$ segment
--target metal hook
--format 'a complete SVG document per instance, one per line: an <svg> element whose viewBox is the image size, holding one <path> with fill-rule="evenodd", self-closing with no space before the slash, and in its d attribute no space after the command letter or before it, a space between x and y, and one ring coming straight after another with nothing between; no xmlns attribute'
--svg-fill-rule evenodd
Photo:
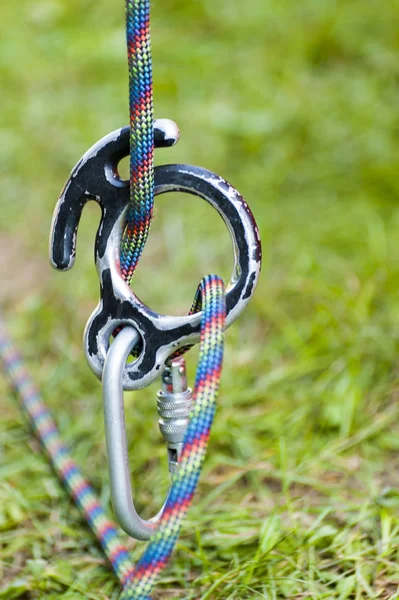
<svg viewBox="0 0 399 600"><path fill-rule="evenodd" d="M96 261L101 287L101 299L85 327L85 351L91 370L101 379L111 336L118 327L131 326L139 332L142 348L141 353L137 360L124 367L123 386L126 390L140 389L151 383L164 369L166 360L179 348L199 341L201 314L173 317L156 313L143 304L121 277L119 262L119 249L125 221L124 217L129 201L129 182L121 180L117 171L118 162L129 153L129 128L123 128L105 137L87 152L72 172L55 209L50 247L52 265L61 270L69 269L74 264L77 230L83 208L89 198L96 200L102 208L102 219L98 230L95 249ZM204 199L219 213L229 230L233 244L235 263L233 273L226 293L227 327L235 320L250 300L257 284L261 263L261 249L258 228L249 207L237 191L222 178L202 168L186 165L164 165L155 169L155 194L176 191L188 192ZM177 139L176 126L168 121L156 121L154 133L156 145L172 145Z"/></svg>
<svg viewBox="0 0 399 600"><path fill-rule="evenodd" d="M117 336L112 344L105 360L103 376L103 406L111 496L116 519L125 532L139 540L148 540L162 515L165 504L156 516L148 520L141 519L136 510L131 487L125 420L123 390L123 372L129 355L135 346L140 343L140 336L134 328L126 327ZM179 357L168 366L163 375L163 388L158 394L159 427L168 447L169 470L172 472L176 470L192 405L192 391L187 386L184 358Z"/></svg>
<svg viewBox="0 0 399 600"><path fill-rule="evenodd" d="M102 216L97 235L95 248L96 258L104 255L108 239L117 220L129 201L129 182L121 179L118 170L118 163L129 154L129 134L130 128L126 127L115 131L104 137L87 151L72 171L62 191L54 211L50 234L50 261L53 267L58 270L69 270L75 263L77 231L84 206L90 200L96 201L102 209ZM154 143L156 148L173 146L178 142L180 135L178 127L173 121L166 119L159 119L154 122Z"/></svg>
<svg viewBox="0 0 399 600"><path fill-rule="evenodd" d="M157 524L162 513L163 508L154 518L147 521L142 519L136 511L133 499L130 479L124 410L123 387L123 374L127 359L132 350L140 341L140 336L136 329L127 326L116 337L109 350L104 364L103 383L103 404L110 485L113 508L117 520L126 533L139 540L148 540Z"/></svg>

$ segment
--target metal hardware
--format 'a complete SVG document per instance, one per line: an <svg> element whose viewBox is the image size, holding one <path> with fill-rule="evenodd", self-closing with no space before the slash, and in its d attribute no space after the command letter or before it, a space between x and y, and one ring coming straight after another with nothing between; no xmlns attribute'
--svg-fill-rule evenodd
<svg viewBox="0 0 399 600"><path fill-rule="evenodd" d="M170 365L166 366L162 376L162 388L158 393L158 399L157 404L159 416L159 427L168 448L168 459L170 472L173 473L177 468L178 461L183 447L183 442L192 406L192 390L187 386L186 363L184 357L179 357L171 361Z"/></svg>
<svg viewBox="0 0 399 600"><path fill-rule="evenodd" d="M201 313L179 317L174 317L158 314L142 303L121 277L119 265L119 247L125 221L124 217L129 201L129 183L118 176L117 167L120 160L129 154L129 127L112 132L90 149L76 166L66 184L55 210L50 244L51 262L56 269L65 270L72 267L75 259L77 230L83 208L88 200L96 200L102 208L102 217L97 234L95 250L96 263L101 286L101 300L86 325L84 340L86 356L93 372L101 379L111 336L118 327L131 326L139 331L142 346L140 357L124 367L123 386L126 390L140 389L148 385L164 370L167 359L179 348L199 342ZM259 277L261 262L261 248L258 228L249 207L237 191L222 178L202 168L186 165L166 165L155 168L155 194L176 191L188 192L202 198L215 208L224 221L232 238L235 263L233 273L226 294L226 328L237 318L252 297ZM155 121L154 132L156 146L171 145L178 140L177 127L169 121Z"/></svg>
<svg viewBox="0 0 399 600"><path fill-rule="evenodd" d="M154 518L147 521L141 518L136 511L132 494L128 456L125 421L123 390L123 374L127 359L132 350L140 341L140 336L136 329L126 326L116 337L110 347L104 364L103 383L103 403L106 441L112 503L116 518L122 528L128 534L138 540L148 540L152 533L162 513L163 508Z"/></svg>
<svg viewBox="0 0 399 600"><path fill-rule="evenodd" d="M96 259L104 256L108 238L113 230L115 223L129 202L129 182L121 179L118 170L118 163L129 154L129 135L130 129L126 127L115 131L107 135L88 150L74 168L63 189L54 211L50 234L50 262L55 269L62 270L67 270L73 267L75 260L77 231L83 208L88 201L93 200L98 202L103 212L96 239L95 252ZM166 119L161 119L154 122L154 144L156 148L173 146L179 139L180 135L178 127L173 121Z"/></svg>

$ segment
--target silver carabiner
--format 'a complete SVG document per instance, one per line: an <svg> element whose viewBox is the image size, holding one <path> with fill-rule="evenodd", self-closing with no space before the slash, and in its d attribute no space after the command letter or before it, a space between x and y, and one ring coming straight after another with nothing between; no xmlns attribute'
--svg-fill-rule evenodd
<svg viewBox="0 0 399 600"><path fill-rule="evenodd" d="M125 422L123 390L123 375L128 357L135 346L140 343L140 336L135 328L128 326L120 331L111 345L105 360L103 376L103 406L112 504L117 520L126 533L138 540L148 540L162 515L163 509L152 519L144 520L137 513L133 498L131 485ZM172 362L163 378L163 388L158 395L159 426L168 447L169 468L171 472L176 469L192 405L191 392L186 386L184 359L180 358Z"/></svg>

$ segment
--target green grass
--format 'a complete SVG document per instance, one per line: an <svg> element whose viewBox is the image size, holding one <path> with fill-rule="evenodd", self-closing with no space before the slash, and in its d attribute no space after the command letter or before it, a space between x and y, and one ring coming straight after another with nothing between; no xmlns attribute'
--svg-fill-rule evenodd
<svg viewBox="0 0 399 600"><path fill-rule="evenodd" d="M399 409L398 405L399 289L399 0L284 0L202 0L153 2L153 36L156 116L176 119L182 131L178 147L157 152L156 161L197 163L225 176L242 192L256 215L263 239L264 263L260 286L248 310L229 331L220 402L203 477L176 550L155 597L197 599L399 599ZM0 71L1 295L11 329L74 455L109 507L109 493L99 385L87 368L80 343L83 327L98 298L98 281L91 259L99 210L87 207L79 236L78 261L68 274L52 273L47 262L47 240L53 205L70 170L86 149L103 135L127 122L127 86L122 3L88 0L1 1ZM5 383L0 381L0 599L116 599L119 589L96 543L39 450ZM229 276L232 261L229 236L208 207L193 198L165 196L159 199L151 236L133 286L142 299L157 310L179 314L187 312L198 281L207 271ZM168 483L164 447L156 428L156 385L141 393L125 395L134 484L144 513L149 516L160 506ZM196 359L194 350L188 364L193 377ZM136 559L143 545L131 543Z"/></svg>

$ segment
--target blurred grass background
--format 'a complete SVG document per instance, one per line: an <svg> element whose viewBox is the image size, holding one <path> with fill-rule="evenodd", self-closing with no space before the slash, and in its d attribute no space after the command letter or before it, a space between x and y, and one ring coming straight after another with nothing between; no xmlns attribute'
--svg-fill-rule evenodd
<svg viewBox="0 0 399 600"><path fill-rule="evenodd" d="M399 599L399 428L398 424L399 220L399 2L370 0L252 0L153 1L152 23L156 116L177 120L182 138L176 148L156 152L156 161L197 163L226 177L244 194L260 225L265 256L261 281L251 306L229 332L219 409L199 490L176 551L155 598L220 599L279 598ZM76 268L63 275L51 271L47 259L47 241L53 206L73 165L95 141L128 121L123 1L85 0L3 0L0 7L0 209L0 295L10 326L75 456L109 506L109 494L99 385L86 366L81 345L82 328L98 300L98 283L92 259L99 208L86 207L79 236ZM0 599L115 599L119 591L96 543L41 454L4 382L0 381ZM155 310L180 314L188 311L198 280L207 272L218 272L228 279L232 264L229 235L207 206L195 198L168 194L158 199L152 232L134 282L136 293ZM160 507L167 485L165 450L157 430L154 386L142 393L125 395L134 484L145 515ZM188 364L193 378L196 358L194 350ZM137 559L143 546L130 544Z"/></svg>

